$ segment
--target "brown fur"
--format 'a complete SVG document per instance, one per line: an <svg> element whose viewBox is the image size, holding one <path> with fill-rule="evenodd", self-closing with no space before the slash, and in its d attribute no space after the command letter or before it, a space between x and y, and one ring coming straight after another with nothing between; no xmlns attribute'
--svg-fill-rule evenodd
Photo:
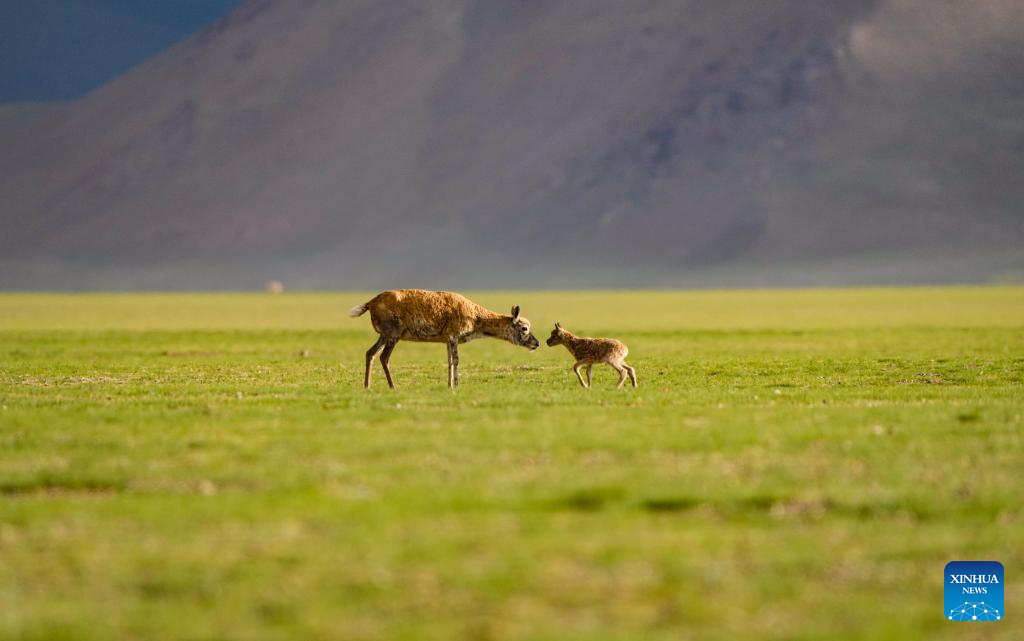
<svg viewBox="0 0 1024 641"><path fill-rule="evenodd" d="M365 388L370 386L370 372L373 359L380 352L381 364L390 387L395 387L388 365L394 346L401 340L444 343L448 346L449 368L449 387L458 386L458 345L482 337L493 337L532 349L539 347L539 342L530 331L530 322L519 314L519 306L513 307L511 316L502 315L487 309L456 293L408 289L383 291L366 303L351 310L351 316L355 317L369 311L373 328L381 337L366 353Z"/></svg>
<svg viewBox="0 0 1024 641"><path fill-rule="evenodd" d="M628 375L633 387L637 387L637 382L634 368L625 363L625 358L628 354L628 347L623 343L615 339L579 337L564 329L560 324L556 322L555 327L546 342L548 346L564 345L576 360L573 367L581 385L585 388L590 388L592 366L596 363L605 363L618 372L620 377L617 387L622 388ZM586 383L580 370L586 364Z"/></svg>

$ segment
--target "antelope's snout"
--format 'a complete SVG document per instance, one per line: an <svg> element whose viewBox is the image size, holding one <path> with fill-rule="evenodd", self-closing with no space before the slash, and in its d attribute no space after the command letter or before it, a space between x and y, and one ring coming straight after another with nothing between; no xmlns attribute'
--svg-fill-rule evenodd
<svg viewBox="0 0 1024 641"><path fill-rule="evenodd" d="M540 344L539 340L531 333L530 333L524 346L528 347L531 352L539 348Z"/></svg>

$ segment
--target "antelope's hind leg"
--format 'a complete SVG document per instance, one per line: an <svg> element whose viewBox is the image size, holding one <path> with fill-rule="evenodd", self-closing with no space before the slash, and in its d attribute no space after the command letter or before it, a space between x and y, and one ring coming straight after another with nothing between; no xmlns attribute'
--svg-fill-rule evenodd
<svg viewBox="0 0 1024 641"><path fill-rule="evenodd" d="M382 353L380 359L383 370L390 388L395 388L395 386L389 367L390 358L393 351L398 342L398 339L387 339Z"/></svg>
<svg viewBox="0 0 1024 641"><path fill-rule="evenodd" d="M628 375L625 365L619 364L609 363L609 365L619 373L619 380L617 385L617 389L622 388Z"/></svg>
<svg viewBox="0 0 1024 641"><path fill-rule="evenodd" d="M457 353L457 343L449 341L447 344L448 368L448 388L454 388L457 384L457 362L458 358Z"/></svg>
<svg viewBox="0 0 1024 641"><path fill-rule="evenodd" d="M634 388L637 387L637 381L636 376L635 369L623 362L623 367L627 370L631 383Z"/></svg>
<svg viewBox="0 0 1024 641"><path fill-rule="evenodd" d="M373 360L380 351L384 348L386 341L383 336L379 336L378 340L367 350L366 354L364 382L364 387L369 389L371 380L371 367Z"/></svg>

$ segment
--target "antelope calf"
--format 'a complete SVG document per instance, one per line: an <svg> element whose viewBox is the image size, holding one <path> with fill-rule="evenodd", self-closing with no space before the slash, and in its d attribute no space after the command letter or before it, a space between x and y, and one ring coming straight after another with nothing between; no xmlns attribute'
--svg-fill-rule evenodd
<svg viewBox="0 0 1024 641"><path fill-rule="evenodd" d="M539 347L539 340L530 332L530 321L520 315L520 306L513 306L511 317L488 310L457 293L407 289L382 292L367 302L352 309L349 316L357 317L369 310L373 327L379 335L378 341L366 352L364 387L370 388L372 360L380 353L380 361L390 388L396 387L389 369L389 361L394 348L400 340L446 343L448 351L448 387L453 388L459 384L459 368L458 345L482 337L498 338L534 350Z"/></svg>
<svg viewBox="0 0 1024 641"><path fill-rule="evenodd" d="M624 359L628 354L628 347L620 341L614 339L581 337L575 336L556 322L555 327L546 342L548 346L564 345L576 360L573 368L583 388L591 388L591 372L594 363L605 363L618 372L620 377L617 388L622 388L628 375L633 387L638 386L634 368L626 364ZM580 370L586 364L586 383Z"/></svg>

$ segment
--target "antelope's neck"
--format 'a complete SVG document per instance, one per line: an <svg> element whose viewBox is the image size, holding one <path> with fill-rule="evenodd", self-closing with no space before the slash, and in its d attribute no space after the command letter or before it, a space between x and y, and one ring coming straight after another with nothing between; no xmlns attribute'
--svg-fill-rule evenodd
<svg viewBox="0 0 1024 641"><path fill-rule="evenodd" d="M509 323L507 318L497 314L492 315L481 315L477 321L477 329L482 335L491 337L504 338Z"/></svg>
<svg viewBox="0 0 1024 641"><path fill-rule="evenodd" d="M566 332L567 335L563 338L563 342L567 349L575 356L580 342L580 339L576 336L570 333Z"/></svg>

